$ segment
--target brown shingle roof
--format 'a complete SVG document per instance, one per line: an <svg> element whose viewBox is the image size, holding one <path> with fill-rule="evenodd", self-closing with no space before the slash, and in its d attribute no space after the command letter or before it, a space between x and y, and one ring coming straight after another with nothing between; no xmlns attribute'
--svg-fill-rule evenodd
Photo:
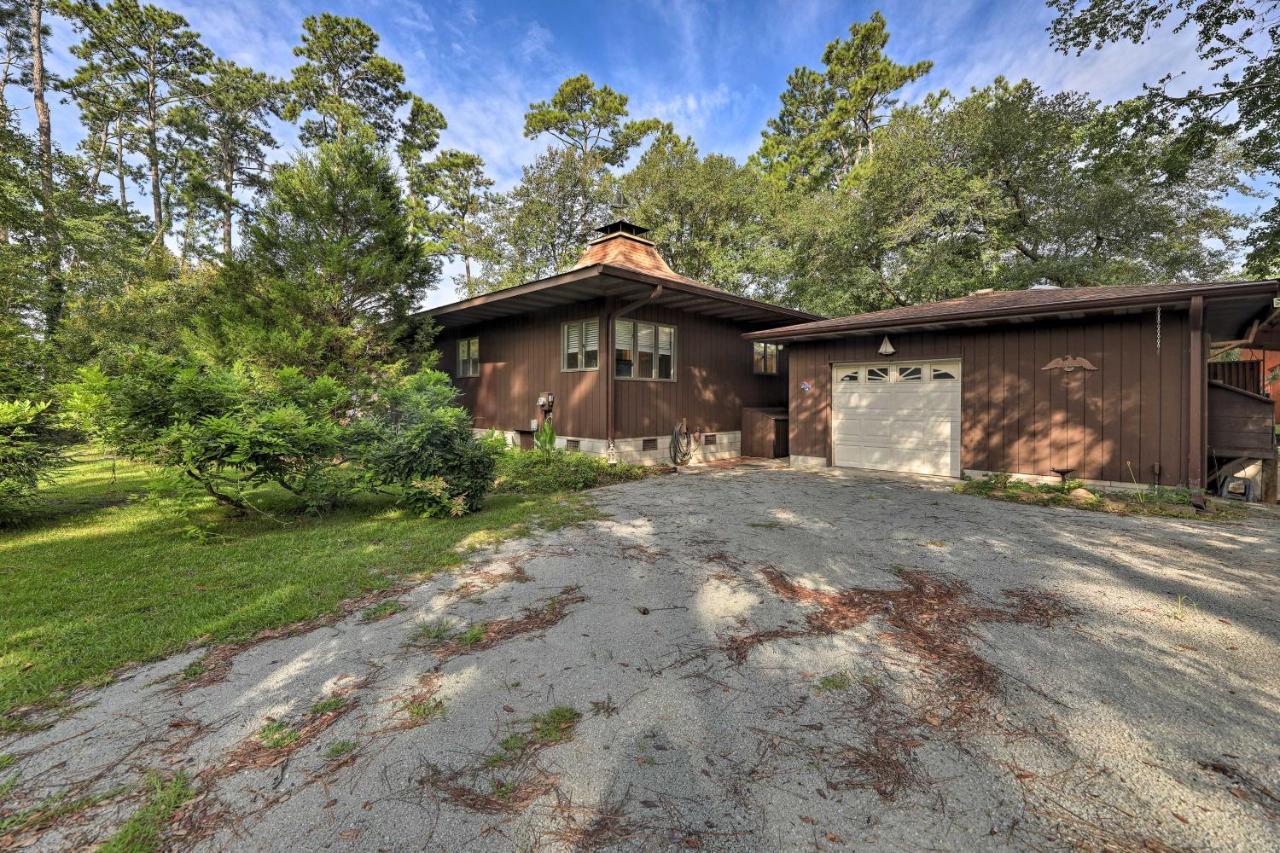
<svg viewBox="0 0 1280 853"><path fill-rule="evenodd" d="M1247 282L1182 283L979 292L956 298L776 328L748 334L751 339L788 339L919 326L941 325L1040 314L1065 313L1128 305L1150 305L1187 300L1194 295L1228 295L1273 289L1279 284L1274 280Z"/></svg>

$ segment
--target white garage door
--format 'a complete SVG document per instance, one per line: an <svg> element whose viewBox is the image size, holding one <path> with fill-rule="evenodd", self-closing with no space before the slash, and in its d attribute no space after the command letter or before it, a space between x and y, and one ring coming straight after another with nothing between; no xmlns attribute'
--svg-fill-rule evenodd
<svg viewBox="0 0 1280 853"><path fill-rule="evenodd" d="M832 379L832 420L833 464L841 466L958 477L961 473L961 386L959 361L834 364Z"/></svg>

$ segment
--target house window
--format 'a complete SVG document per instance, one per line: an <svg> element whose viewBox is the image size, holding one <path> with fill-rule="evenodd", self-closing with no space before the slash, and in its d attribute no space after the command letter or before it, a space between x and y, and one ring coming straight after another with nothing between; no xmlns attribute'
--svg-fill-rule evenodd
<svg viewBox="0 0 1280 853"><path fill-rule="evenodd" d="M642 451L656 451L658 448L658 438L644 438L642 441Z"/></svg>
<svg viewBox="0 0 1280 853"><path fill-rule="evenodd" d="M957 377L953 370L946 368L933 366L931 369L931 379L934 381L942 381L955 380Z"/></svg>
<svg viewBox="0 0 1280 853"><path fill-rule="evenodd" d="M840 382L858 382L860 377L860 368L854 368L842 376Z"/></svg>
<svg viewBox="0 0 1280 853"><path fill-rule="evenodd" d="M593 370L598 368L599 352L599 322L596 318L588 320L564 324L562 328L562 371Z"/></svg>
<svg viewBox="0 0 1280 853"><path fill-rule="evenodd" d="M888 382L890 378L890 368L886 367L868 367L866 370L866 381L871 383L884 382Z"/></svg>
<svg viewBox="0 0 1280 853"><path fill-rule="evenodd" d="M919 366L900 366L898 369L898 376L900 381L908 382L923 381L923 369Z"/></svg>
<svg viewBox="0 0 1280 853"><path fill-rule="evenodd" d="M458 345L458 363L456 376L461 377L479 377L479 353L478 336L459 340Z"/></svg>
<svg viewBox="0 0 1280 853"><path fill-rule="evenodd" d="M753 350L753 369L756 374L777 374L779 370L779 355L783 345L773 343L755 342Z"/></svg>
<svg viewBox="0 0 1280 853"><path fill-rule="evenodd" d="M704 446L717 446L718 442L718 438L716 434L705 434L703 440Z"/></svg>
<svg viewBox="0 0 1280 853"><path fill-rule="evenodd" d="M624 378L670 380L674 379L675 339L675 327L630 320L617 320L615 328L615 377Z"/></svg>
<svg viewBox="0 0 1280 853"><path fill-rule="evenodd" d="M567 452L576 452L580 451L580 439L567 439L565 443L565 448Z"/></svg>

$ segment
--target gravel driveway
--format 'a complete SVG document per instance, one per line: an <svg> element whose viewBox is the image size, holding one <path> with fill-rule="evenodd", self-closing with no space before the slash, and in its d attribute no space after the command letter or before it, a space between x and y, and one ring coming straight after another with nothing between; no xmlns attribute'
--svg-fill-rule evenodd
<svg viewBox="0 0 1280 853"><path fill-rule="evenodd" d="M850 473L741 468L630 483L593 493L607 519L516 542L400 597L405 609L380 621L344 621L253 644L193 680L178 680L197 653L150 665L82 699L82 708L46 731L2 743L22 781L11 797L108 795L36 837L9 838L39 848L79 847L104 838L141 804L136 792L148 770L188 773L197 792L168 829L168 843L180 849L834 849L867 848L1280 848L1280 521L1272 515L1232 524L1118 517L1068 509L1023 507L952 494L945 484ZM281 747L265 748L256 735L273 720Z"/></svg>

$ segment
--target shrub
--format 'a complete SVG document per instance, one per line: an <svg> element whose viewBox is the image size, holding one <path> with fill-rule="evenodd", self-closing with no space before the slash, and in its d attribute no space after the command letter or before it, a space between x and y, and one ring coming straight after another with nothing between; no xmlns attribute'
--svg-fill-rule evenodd
<svg viewBox="0 0 1280 853"><path fill-rule="evenodd" d="M247 491L272 482L300 498L310 510L327 509L360 492L389 491L417 512L431 516L460 515L480 508L495 473L492 446L475 438L467 412L453 404L455 393L444 374L430 370L404 377L385 376L369 390L357 391L328 376L309 377L296 368L267 369L205 365L170 356L138 352L108 373L90 370L63 391L83 429L135 458L142 458L179 471L217 501L243 510L252 508Z"/></svg>
<svg viewBox="0 0 1280 853"><path fill-rule="evenodd" d="M551 418L547 416L539 426L534 435L534 445L536 450L544 454L549 454L555 452L556 448L556 434L553 422Z"/></svg>
<svg viewBox="0 0 1280 853"><path fill-rule="evenodd" d="M366 440L363 461L375 482L397 488L404 503L419 513L430 516L458 516L479 509L494 479L496 454L493 442L475 437L469 413L453 404L455 392L446 375L438 371L426 370L408 377L387 392L387 406L373 432Z"/></svg>
<svg viewBox="0 0 1280 853"><path fill-rule="evenodd" d="M541 494L588 489L643 478L654 470L642 466L618 463L611 465L599 457L578 453L509 450L500 457L497 464L496 490L522 494Z"/></svg>
<svg viewBox="0 0 1280 853"><path fill-rule="evenodd" d="M43 481L47 481L55 469L63 464L65 460L47 425L48 403L25 400L0 401L0 526L9 526L27 519L34 510L37 486Z"/></svg>

